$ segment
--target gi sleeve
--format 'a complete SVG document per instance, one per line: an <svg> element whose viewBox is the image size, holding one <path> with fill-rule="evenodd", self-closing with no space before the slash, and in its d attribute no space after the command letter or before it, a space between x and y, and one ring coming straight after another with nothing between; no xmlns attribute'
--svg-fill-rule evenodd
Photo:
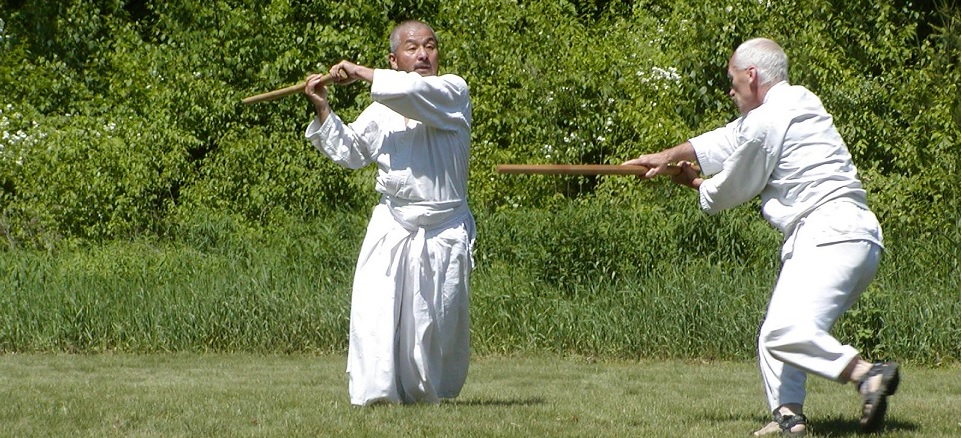
<svg viewBox="0 0 962 438"><path fill-rule="evenodd" d="M777 164L785 131L774 126L771 121L760 116L756 118L743 118L736 130L735 138L738 146L722 164L721 171L703 182L699 188L699 201L701 209L709 214L715 214L726 209L732 208L750 200L762 192Z"/></svg>
<svg viewBox="0 0 962 438"><path fill-rule="evenodd" d="M344 123L333 111L322 124L316 116L306 129L305 136L315 148L326 155L339 165L353 169L358 169L373 162L380 140L376 111L370 106L350 125Z"/></svg>
<svg viewBox="0 0 962 438"><path fill-rule="evenodd" d="M723 127L705 133L690 139L689 140L695 152L698 163L701 168L703 174L710 176L719 173L722 169L724 161L733 153L737 146L736 135L737 120Z"/></svg>
<svg viewBox="0 0 962 438"><path fill-rule="evenodd" d="M471 126L471 109L468 85L461 77L454 75L432 76L422 76L417 73L380 69L376 69L371 86L371 95L373 100L382 104L404 116L435 128L445 130L460 130Z"/></svg>

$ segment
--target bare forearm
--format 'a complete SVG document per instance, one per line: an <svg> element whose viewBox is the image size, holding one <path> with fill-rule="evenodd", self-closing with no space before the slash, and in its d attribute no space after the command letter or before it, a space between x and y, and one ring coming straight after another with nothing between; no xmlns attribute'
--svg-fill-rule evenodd
<svg viewBox="0 0 962 438"><path fill-rule="evenodd" d="M664 157L665 162L670 163L675 163L683 161L695 162L697 158L693 146L689 141L685 142L663 151L659 153Z"/></svg>
<svg viewBox="0 0 962 438"><path fill-rule="evenodd" d="M362 80L369 83L373 82L374 76L374 69L345 60L338 63L330 68L330 74L335 78L334 83L338 85L346 85L354 82L358 80Z"/></svg>
<svg viewBox="0 0 962 438"><path fill-rule="evenodd" d="M357 71L356 69L355 75L357 78L369 83L373 82L374 78L374 69L364 66L357 66Z"/></svg>
<svg viewBox="0 0 962 438"><path fill-rule="evenodd" d="M329 104L326 101L322 104L314 104L315 112L318 118L321 123L325 122L330 115L331 111Z"/></svg>
<svg viewBox="0 0 962 438"><path fill-rule="evenodd" d="M649 178L666 173L669 169L669 167L679 162L694 162L696 158L695 152L693 146L687 141L683 143L661 151L649 154L643 154L638 157L623 163L625 165L633 165L646 167L650 169L644 177Z"/></svg>

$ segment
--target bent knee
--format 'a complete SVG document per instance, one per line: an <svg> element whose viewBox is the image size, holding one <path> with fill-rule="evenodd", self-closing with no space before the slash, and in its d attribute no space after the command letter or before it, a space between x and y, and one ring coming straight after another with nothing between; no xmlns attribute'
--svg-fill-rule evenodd
<svg viewBox="0 0 962 438"><path fill-rule="evenodd" d="M772 324L766 323L760 331L758 341L760 347L770 351L775 350L792 350L794 346L799 346L805 344L818 337L822 331L815 324L808 322L792 322L794 323L776 324Z"/></svg>

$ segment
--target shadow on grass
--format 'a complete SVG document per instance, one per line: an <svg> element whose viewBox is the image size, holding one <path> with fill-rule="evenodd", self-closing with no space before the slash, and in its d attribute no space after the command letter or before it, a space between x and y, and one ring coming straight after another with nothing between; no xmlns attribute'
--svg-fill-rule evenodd
<svg viewBox="0 0 962 438"><path fill-rule="evenodd" d="M886 419L881 430L877 432L869 433L862 432L858 425L858 419L854 417L833 416L828 418L818 419L809 419L809 432L815 436L838 437L860 437L883 436L889 433L901 432L908 433L919 432L919 425L912 422L900 421L896 419ZM707 418L719 422L753 422L761 426L772 420L770 417L758 415L741 415L730 414L726 415L708 415Z"/></svg>
<svg viewBox="0 0 962 438"><path fill-rule="evenodd" d="M890 419L886 419L880 431L872 433L865 433L860 430L857 418L853 418L831 417L826 419L817 419L814 421L810 420L811 430L814 434L836 437L845 437L884 436L888 433L897 432L916 432L920 429L917 423L901 421Z"/></svg>
<svg viewBox="0 0 962 438"><path fill-rule="evenodd" d="M545 400L541 397L527 397L529 398L508 399L486 398L442 399L440 405L443 406L476 406L499 407L522 406L531 406L544 404ZM431 403L397 403L385 401L377 401L365 407L368 409L394 408L401 407L418 407L431 406Z"/></svg>
<svg viewBox="0 0 962 438"><path fill-rule="evenodd" d="M445 400L443 404L447 405L464 406L530 406L544 404L545 400L541 397L527 397L529 398L507 399L485 398L463 399Z"/></svg>

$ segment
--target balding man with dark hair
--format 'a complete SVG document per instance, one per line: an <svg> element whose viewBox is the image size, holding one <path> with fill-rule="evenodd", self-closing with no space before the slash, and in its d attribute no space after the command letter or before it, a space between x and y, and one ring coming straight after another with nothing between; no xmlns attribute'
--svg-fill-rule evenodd
<svg viewBox="0 0 962 438"><path fill-rule="evenodd" d="M871 363L862 359L855 348L840 343L829 332L841 315L853 305L875 277L882 254L882 230L869 206L850 153L819 98L806 88L788 83L788 59L781 47L770 39L758 38L741 43L729 60L730 95L741 116L726 126L695 137L672 148L624 162L650 168L644 179L667 173L670 166L677 164L683 172L671 178L674 182L698 190L700 209L712 215L760 196L762 215L785 236L781 252L782 265L759 336L758 347L763 384L774 420L756 432L756 436L779 433L796 437L807 433L807 419L803 413L806 377L809 373L840 382L854 382L862 398L861 426L866 432L880 429L887 407L887 397L897 391L899 375L897 363ZM702 178L692 162L696 162L708 178Z"/></svg>
<svg viewBox="0 0 962 438"><path fill-rule="evenodd" d="M468 86L462 78L453 74L438 75L439 45L433 28L420 21L406 21L396 26L390 35L389 69L374 69L343 60L329 69L338 86L360 80L370 83L371 104L350 124L343 122L329 107L327 88L320 85L322 74L308 76L304 92L314 106L316 115L304 134L317 149L342 166L355 169L375 163L377 170L375 189L382 197L372 214L356 266L351 306L348 364L350 400L352 404L438 402L458 396L467 376L469 361L469 277L473 267L472 249L476 232L475 221L468 205L467 181L472 113Z"/></svg>

